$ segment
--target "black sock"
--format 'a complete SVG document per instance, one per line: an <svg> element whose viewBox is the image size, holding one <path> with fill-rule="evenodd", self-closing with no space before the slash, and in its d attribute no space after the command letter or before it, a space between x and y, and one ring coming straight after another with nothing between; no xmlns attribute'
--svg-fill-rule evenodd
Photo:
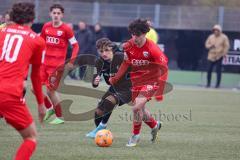
<svg viewBox="0 0 240 160"><path fill-rule="evenodd" d="M112 113L113 112L109 112L105 114L102 118L102 122L103 124L107 124L108 121Z"/></svg>
<svg viewBox="0 0 240 160"><path fill-rule="evenodd" d="M103 118L103 116L96 115L98 114L95 112L95 119L94 120L96 127L99 125Z"/></svg>
<svg viewBox="0 0 240 160"><path fill-rule="evenodd" d="M100 123L101 122L105 124L107 123L109 119L114 108L115 104L114 104L110 101L107 99L103 99L99 104L98 108L102 111L104 112L104 114L100 116L99 114L98 116L96 112L95 115L95 124L97 127Z"/></svg>

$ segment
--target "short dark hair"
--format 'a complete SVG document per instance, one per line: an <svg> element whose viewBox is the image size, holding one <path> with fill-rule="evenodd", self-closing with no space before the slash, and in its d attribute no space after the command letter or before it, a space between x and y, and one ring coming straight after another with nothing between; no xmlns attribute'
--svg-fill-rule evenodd
<svg viewBox="0 0 240 160"><path fill-rule="evenodd" d="M145 33L149 32L150 28L149 23L148 25L147 20L143 19L137 19L133 21L129 24L128 29L129 33L133 35L137 35L138 36L142 34L147 34Z"/></svg>
<svg viewBox="0 0 240 160"><path fill-rule="evenodd" d="M53 9L57 9L56 8L61 10L62 13L64 13L64 9L62 5L60 4L53 4L50 8L50 13Z"/></svg>
<svg viewBox="0 0 240 160"><path fill-rule="evenodd" d="M106 47L113 47L113 42L107 38L102 38L96 41L96 48L99 49L104 49Z"/></svg>
<svg viewBox="0 0 240 160"><path fill-rule="evenodd" d="M25 24L30 22L34 22L33 21L35 17L35 10L34 12L35 5L33 3L25 2L19 2L21 3L17 3L13 4L12 8L10 12L10 20L18 24Z"/></svg>

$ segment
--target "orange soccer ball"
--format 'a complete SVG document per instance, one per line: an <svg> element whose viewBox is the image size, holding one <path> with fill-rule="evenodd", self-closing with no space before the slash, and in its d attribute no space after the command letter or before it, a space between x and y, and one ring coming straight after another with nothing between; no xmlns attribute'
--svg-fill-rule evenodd
<svg viewBox="0 0 240 160"><path fill-rule="evenodd" d="M112 145L113 139L112 133L108 130L104 129L99 131L98 131L95 138L95 143L100 147L108 147Z"/></svg>

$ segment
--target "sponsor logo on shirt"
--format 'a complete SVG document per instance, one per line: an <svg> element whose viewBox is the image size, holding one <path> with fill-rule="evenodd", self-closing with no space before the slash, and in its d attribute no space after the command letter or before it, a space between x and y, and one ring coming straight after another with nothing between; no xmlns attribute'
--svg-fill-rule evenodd
<svg viewBox="0 0 240 160"><path fill-rule="evenodd" d="M144 66L149 64L150 62L147 60L143 60L133 59L131 62L133 66Z"/></svg>
<svg viewBox="0 0 240 160"><path fill-rule="evenodd" d="M35 38L36 37L32 32L30 35L31 38Z"/></svg>
<svg viewBox="0 0 240 160"><path fill-rule="evenodd" d="M59 38L47 36L46 39L47 44L48 43L55 44L59 44L60 42Z"/></svg>
<svg viewBox="0 0 240 160"><path fill-rule="evenodd" d="M148 58L149 56L149 52L145 51L144 50L143 55L144 57Z"/></svg>
<svg viewBox="0 0 240 160"><path fill-rule="evenodd" d="M58 37L59 35L60 37L63 33L63 31L59 30L57 32Z"/></svg>

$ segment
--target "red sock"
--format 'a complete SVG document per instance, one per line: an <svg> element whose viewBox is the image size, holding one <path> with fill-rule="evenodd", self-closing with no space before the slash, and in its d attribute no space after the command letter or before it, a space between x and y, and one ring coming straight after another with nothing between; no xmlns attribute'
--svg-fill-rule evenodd
<svg viewBox="0 0 240 160"><path fill-rule="evenodd" d="M61 105L59 104L57 104L54 108L56 116L57 117L62 117L62 112Z"/></svg>
<svg viewBox="0 0 240 160"><path fill-rule="evenodd" d="M51 102L47 96L44 96L44 103L47 109L48 109L52 107L52 103Z"/></svg>
<svg viewBox="0 0 240 160"><path fill-rule="evenodd" d="M143 122L133 122L133 128L132 133L135 135L139 134L141 129L142 123Z"/></svg>
<svg viewBox="0 0 240 160"><path fill-rule="evenodd" d="M32 155L36 147L36 142L32 140L27 139L25 140L24 141L18 149L17 154L16 152L15 160L30 160L30 158Z"/></svg>
<svg viewBox="0 0 240 160"><path fill-rule="evenodd" d="M150 128L154 128L157 124L157 122L151 115L151 117L145 120L144 119L145 124L147 124Z"/></svg>

